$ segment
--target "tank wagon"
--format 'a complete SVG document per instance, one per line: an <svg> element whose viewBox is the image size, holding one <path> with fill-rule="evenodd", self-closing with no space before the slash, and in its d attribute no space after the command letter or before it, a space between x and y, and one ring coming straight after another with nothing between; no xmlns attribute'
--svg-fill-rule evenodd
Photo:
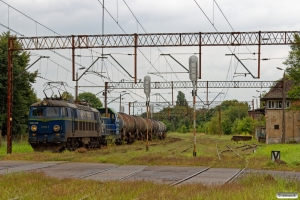
<svg viewBox="0 0 300 200"><path fill-rule="evenodd" d="M119 112L117 113L112 109L108 109L108 114L109 116L114 115L114 117L119 124L119 132L121 136L121 139L129 144L133 143L136 140L146 140L147 136L147 128L148 130L148 140L156 139L156 138L160 139L164 139L166 136L166 127L164 123L156 120L143 118L138 116L133 116L123 113ZM105 118L105 108L101 108L97 110L101 113L102 118Z"/></svg>

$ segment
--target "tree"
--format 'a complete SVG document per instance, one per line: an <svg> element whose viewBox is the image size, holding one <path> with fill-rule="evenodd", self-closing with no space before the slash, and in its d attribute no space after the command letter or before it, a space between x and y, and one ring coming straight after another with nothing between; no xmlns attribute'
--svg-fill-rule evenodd
<svg viewBox="0 0 300 200"><path fill-rule="evenodd" d="M247 133L248 134L252 134L254 130L255 124L255 122L251 117L247 116L240 120L241 119L236 119L236 120L233 124L232 128L232 132L235 134L239 134L243 133L243 134Z"/></svg>
<svg viewBox="0 0 300 200"><path fill-rule="evenodd" d="M90 103L91 106L95 108L101 108L103 105L99 98L95 97L97 96L89 92L83 92L85 93L80 93L78 96L78 97L80 101L84 101Z"/></svg>
<svg viewBox="0 0 300 200"><path fill-rule="evenodd" d="M185 94L183 92L179 91L177 97L176 105L184 106L188 105L187 102L187 100L185 98Z"/></svg>
<svg viewBox="0 0 300 200"><path fill-rule="evenodd" d="M19 50L13 52L13 108L12 112L13 120L13 126L12 128L13 134L18 134L25 131L24 129L27 127L27 121L29 112L29 106L35 102L37 102L37 98L35 94L31 84L34 83L37 75L37 71L31 73L25 70L29 63L30 59L30 55L27 51ZM0 36L0 97L1 101L0 106L0 125L6 126L7 100L7 85L8 47L8 39L11 35L8 31ZM20 44L14 41L14 47L20 47ZM3 135L7 133L2 133ZM5 129L2 130L6 131Z"/></svg>
<svg viewBox="0 0 300 200"><path fill-rule="evenodd" d="M207 115L210 121L210 122L206 123L205 127L207 131L208 134L220 134L220 131L223 133L227 135L230 134L235 133L236 129L232 129L233 126L237 126L237 121L234 125L234 122L238 119L242 119L247 116L248 105L247 103L239 102L236 100L232 100L228 101L224 101L221 105L220 108L221 112L219 113L217 109L211 109L211 113ZM221 131L219 125L219 114L222 114L221 115Z"/></svg>
<svg viewBox="0 0 300 200"><path fill-rule="evenodd" d="M294 37L294 42L297 44L293 44L289 47L291 47L291 50L287 59L283 64L287 65L286 72L289 78L289 79L293 80L293 83L291 89L287 92L289 97L293 99L299 99L300 95L300 36L297 34L295 34Z"/></svg>
<svg viewBox="0 0 300 200"><path fill-rule="evenodd" d="M64 91L61 96L63 96L61 97L69 101L74 102L74 98L71 93L70 93L66 91Z"/></svg>

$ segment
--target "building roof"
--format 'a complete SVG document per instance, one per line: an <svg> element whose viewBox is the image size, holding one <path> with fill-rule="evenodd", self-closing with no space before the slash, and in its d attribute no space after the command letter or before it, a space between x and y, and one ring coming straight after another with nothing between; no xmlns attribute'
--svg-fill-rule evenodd
<svg viewBox="0 0 300 200"><path fill-rule="evenodd" d="M260 99L263 101L269 100L273 100L282 99L283 98L282 93L283 88L282 87L282 80L280 81L278 81L275 86L271 88L267 94ZM285 79L285 97L286 99L290 99L287 94L287 90L288 92L291 88L292 84L292 80L289 80Z"/></svg>

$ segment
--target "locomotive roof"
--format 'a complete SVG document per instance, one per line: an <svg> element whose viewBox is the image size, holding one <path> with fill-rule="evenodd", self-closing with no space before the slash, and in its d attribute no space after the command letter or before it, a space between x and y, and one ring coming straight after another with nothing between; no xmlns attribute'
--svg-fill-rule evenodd
<svg viewBox="0 0 300 200"><path fill-rule="evenodd" d="M33 104L30 106L50 106L65 107L69 107L82 110L87 110L95 112L98 112L98 110L94 108L78 104L69 103L69 102L61 100L47 99L42 100L44 101L40 101Z"/></svg>
<svg viewBox="0 0 300 200"><path fill-rule="evenodd" d="M111 113L116 114L117 112L112 108L106 108L108 109L108 113ZM106 113L106 109L104 108L100 108L96 109L102 114L102 113Z"/></svg>

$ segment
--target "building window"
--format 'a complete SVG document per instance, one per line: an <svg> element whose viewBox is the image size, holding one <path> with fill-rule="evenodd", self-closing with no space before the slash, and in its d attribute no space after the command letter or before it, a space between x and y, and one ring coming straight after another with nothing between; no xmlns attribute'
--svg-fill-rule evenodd
<svg viewBox="0 0 300 200"><path fill-rule="evenodd" d="M282 101L268 101L267 104L268 109L282 109ZM285 102L285 108L291 107L290 106L291 104L289 100L288 100L286 101Z"/></svg>
<svg viewBox="0 0 300 200"><path fill-rule="evenodd" d="M276 108L282 108L282 101L276 101Z"/></svg>
<svg viewBox="0 0 300 200"><path fill-rule="evenodd" d="M279 125L274 125L274 129L280 130L279 129Z"/></svg>
<svg viewBox="0 0 300 200"><path fill-rule="evenodd" d="M285 105L286 108L290 107L290 101L286 101L285 104L286 102L286 107Z"/></svg>
<svg viewBox="0 0 300 200"><path fill-rule="evenodd" d="M274 101L268 101L268 108L275 108L275 106Z"/></svg>

